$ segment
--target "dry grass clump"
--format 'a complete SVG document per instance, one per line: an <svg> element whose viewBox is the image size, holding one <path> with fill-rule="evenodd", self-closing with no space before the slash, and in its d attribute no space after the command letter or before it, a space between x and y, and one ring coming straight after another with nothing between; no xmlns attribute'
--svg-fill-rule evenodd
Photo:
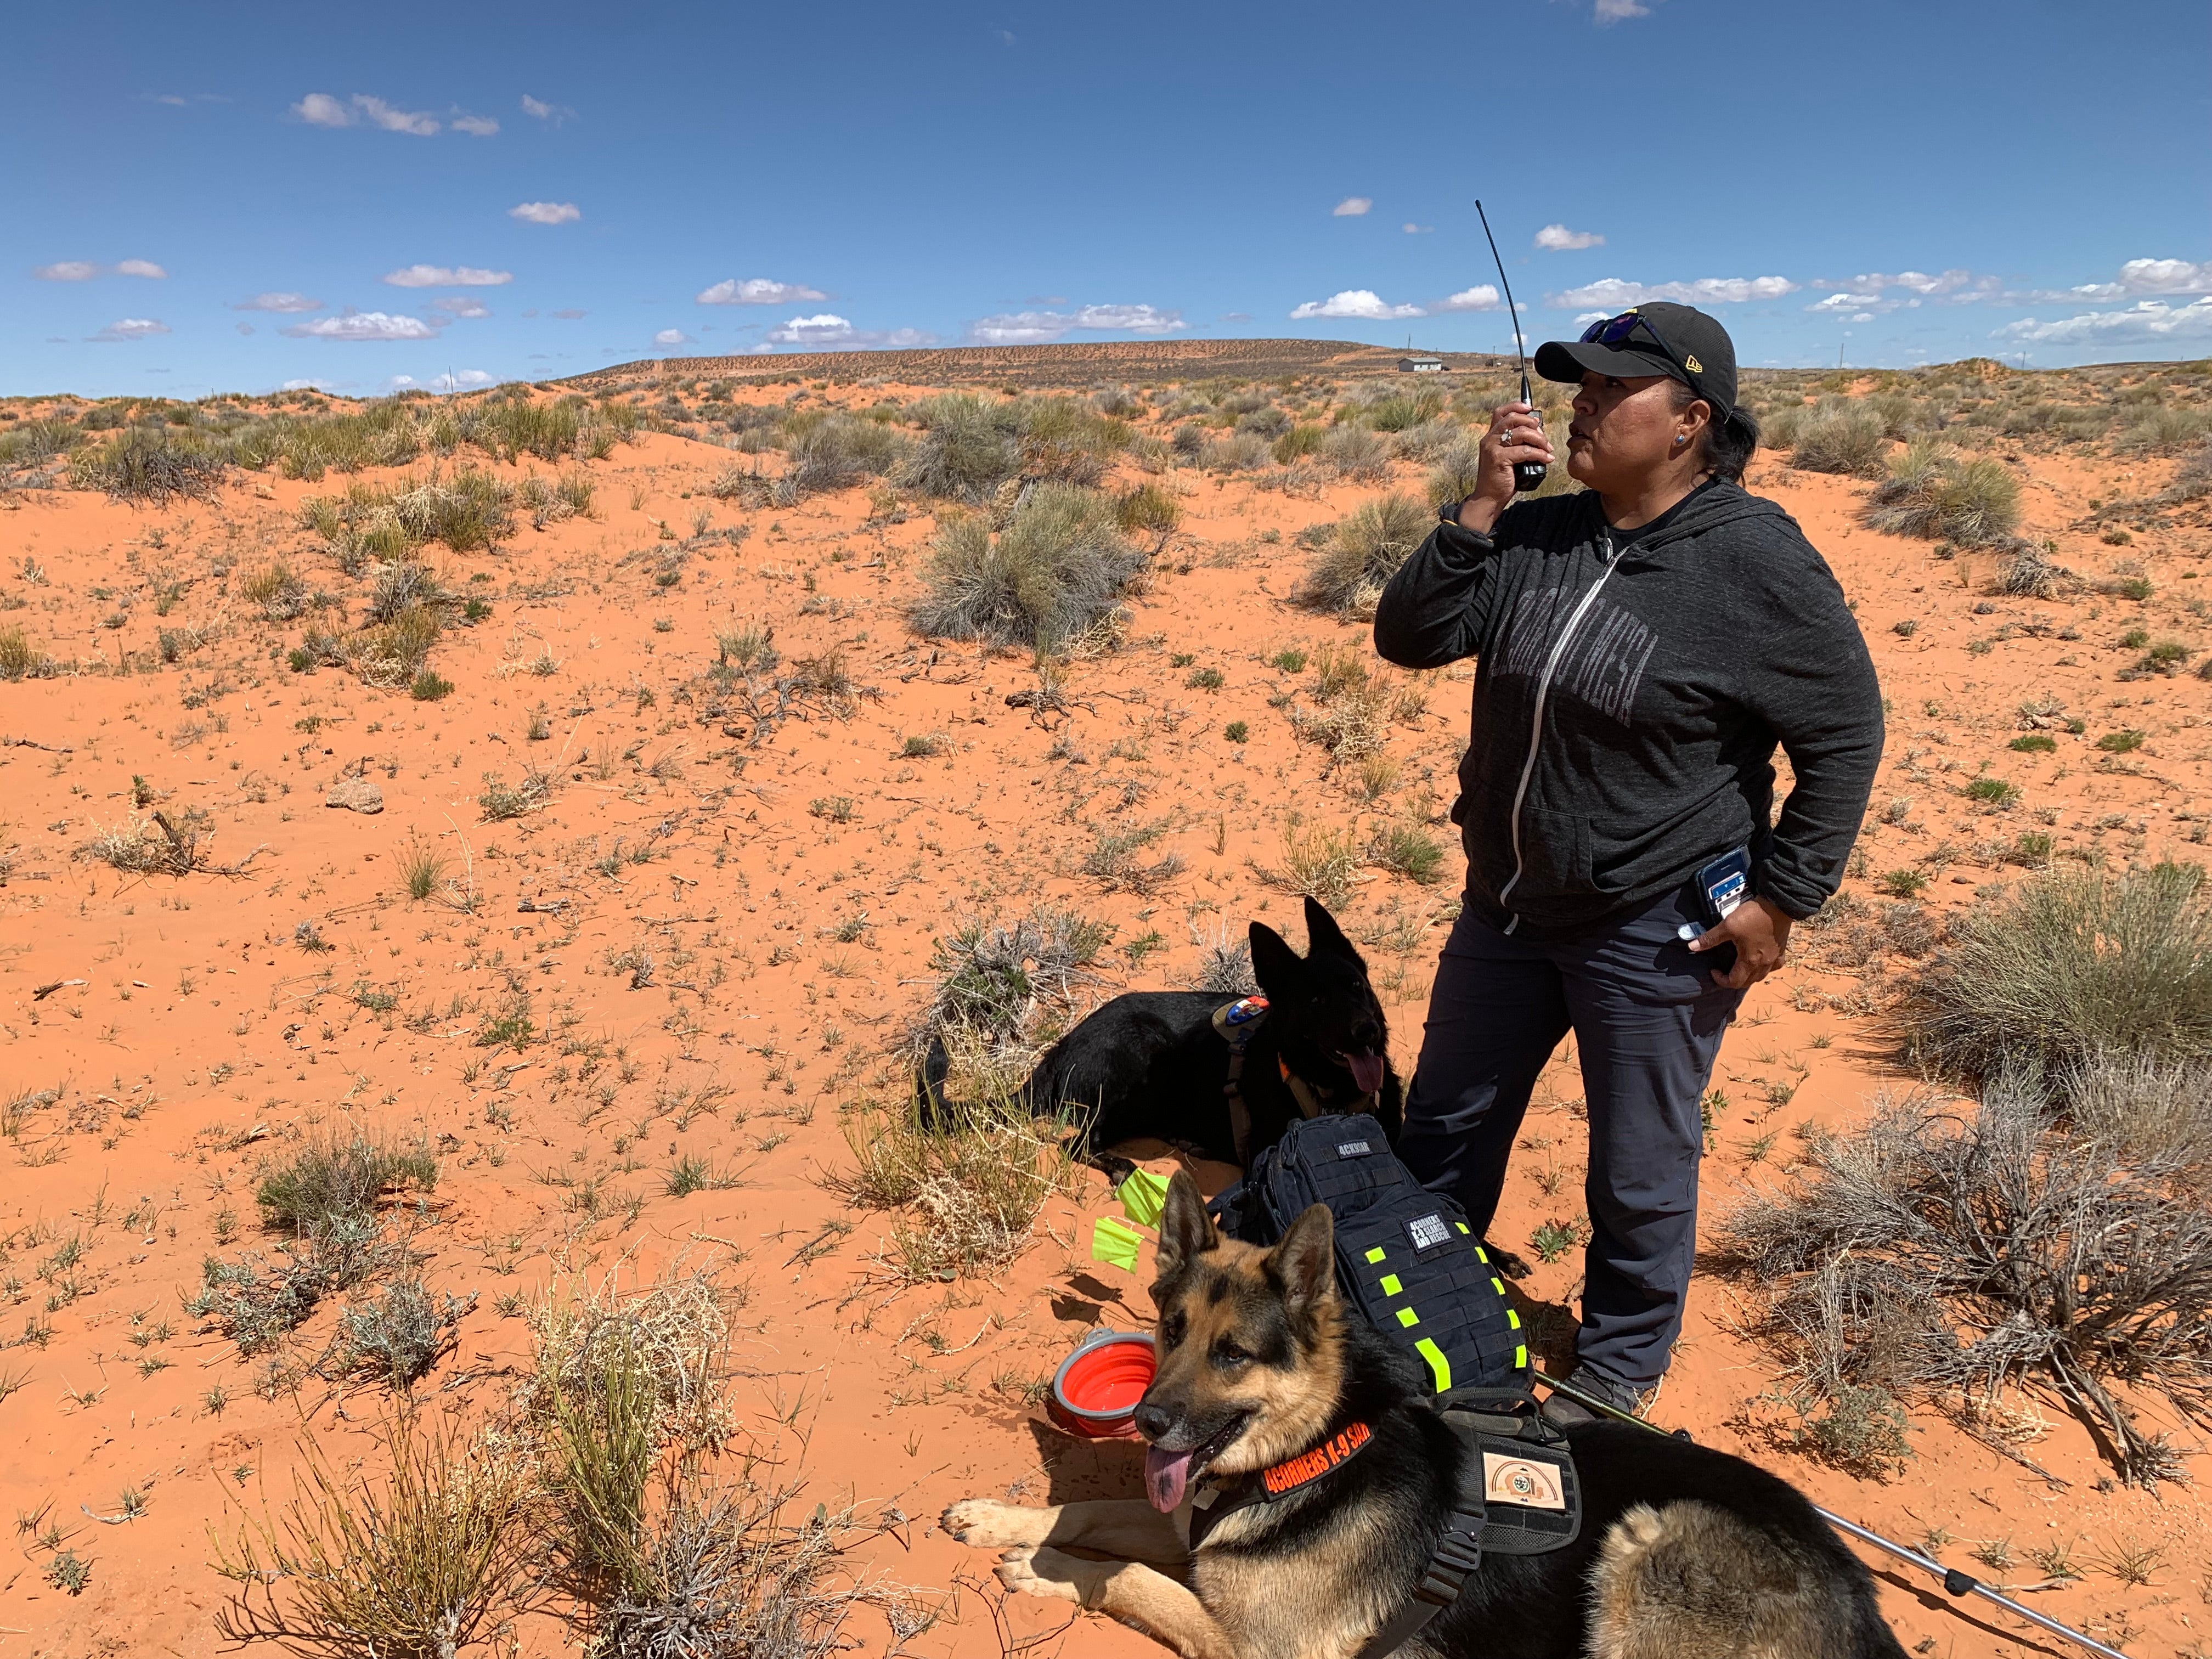
<svg viewBox="0 0 2212 1659"><path fill-rule="evenodd" d="M1294 597L1303 605L1349 619L1371 620L1383 587L1435 526L1434 511L1412 495L1395 492L1363 504L1340 523L1318 553Z"/></svg>
<svg viewBox="0 0 2212 1659"><path fill-rule="evenodd" d="M907 1212L891 1227L886 1260L901 1278L910 1282L942 1281L987 1274L1005 1267L1025 1249L1046 1200L1073 1183L1072 1151L1049 1127L1042 1127L1014 1078L978 1071L932 1106L916 1095L900 1110L866 1105L848 1116L842 1128L857 1167L841 1184L859 1201L872 1206Z"/></svg>
<svg viewBox="0 0 2212 1659"><path fill-rule="evenodd" d="M1146 483L1115 498L1115 521L1125 533L1156 533L1163 543L1180 522L1181 508L1176 498L1157 484Z"/></svg>
<svg viewBox="0 0 2212 1659"><path fill-rule="evenodd" d="M562 474L550 481L532 472L516 487L514 501L531 514L533 528L542 530L549 524L580 517L588 519L596 517L594 507L596 484L587 473L577 471Z"/></svg>
<svg viewBox="0 0 2212 1659"><path fill-rule="evenodd" d="M719 1444L732 1433L732 1422L717 1387L718 1372L731 1333L729 1314L743 1298L708 1271L676 1267L642 1288L624 1291L612 1272L596 1281L581 1273L558 1282L529 1316L537 1358L520 1396L526 1412L540 1424L557 1423L562 1413L583 1409L604 1418L637 1414L654 1443L671 1437L696 1446Z"/></svg>
<svg viewBox="0 0 2212 1659"><path fill-rule="evenodd" d="M1367 426L1342 424L1328 428L1314 447L1311 459L1346 480L1357 483L1378 483L1387 481L1393 447L1385 437Z"/></svg>
<svg viewBox="0 0 2212 1659"><path fill-rule="evenodd" d="M126 874L167 874L179 877L210 867L211 854L208 847L210 821L200 812L186 812L182 825L159 810L147 818L134 815L122 823L100 830L78 848L76 856L100 862Z"/></svg>
<svg viewBox="0 0 2212 1659"><path fill-rule="evenodd" d="M1790 448L1791 465L1796 469L1867 477L1878 471L1887 447L1890 423L1885 409L1868 400L1831 396L1812 405L1781 410L1771 419L1765 432L1771 447Z"/></svg>
<svg viewBox="0 0 2212 1659"><path fill-rule="evenodd" d="M101 447L80 452L70 460L70 477L74 488L102 491L114 499L135 506L167 507L173 500L212 498L228 465L225 458L198 438L164 428L131 428Z"/></svg>
<svg viewBox="0 0 2212 1659"><path fill-rule="evenodd" d="M12 628L0 629L0 681L12 682L46 676L52 672L52 660L33 647L21 629Z"/></svg>
<svg viewBox="0 0 2212 1659"><path fill-rule="evenodd" d="M1021 462L1014 422L1001 416L1000 410L972 393L948 393L918 402L910 411L923 427L923 438L895 477L899 486L927 495L974 503L988 501L1003 483L1018 474Z"/></svg>
<svg viewBox="0 0 2212 1659"><path fill-rule="evenodd" d="M1360 652L1331 647L1317 652L1313 662L1312 694L1317 706L1310 710L1292 707L1290 717L1297 737L1328 750L1332 762L1364 762L1382 752L1390 721L1416 719L1426 703L1423 681L1400 682L1387 675L1370 672Z"/></svg>
<svg viewBox="0 0 2212 1659"><path fill-rule="evenodd" d="M1282 864L1272 868L1253 863L1250 867L1263 882L1283 891L1310 897L1332 908L1348 902L1363 861L1349 830L1318 823L1308 823L1299 813L1292 812L1286 817L1282 835Z"/></svg>
<svg viewBox="0 0 2212 1659"><path fill-rule="evenodd" d="M1073 911L1042 908L1006 924L970 919L934 942L930 966L939 982L908 1037L910 1048L919 1055L933 1039L988 1056L998 1069L1024 1071L1071 1014L1079 996L1097 981L1095 967L1114 935L1112 927Z"/></svg>
<svg viewBox="0 0 2212 1659"><path fill-rule="evenodd" d="M831 415L807 427L792 443L784 479L793 501L811 494L848 489L891 472L902 459L906 446L897 431L880 422L849 416Z"/></svg>
<svg viewBox="0 0 2212 1659"><path fill-rule="evenodd" d="M1119 890L1146 896L1155 892L1186 868L1184 859L1170 850L1156 859L1146 857L1144 852L1173 827L1168 820L1148 824L1133 824L1098 830L1094 846L1082 860L1083 873L1101 882L1107 890Z"/></svg>
<svg viewBox="0 0 2212 1659"><path fill-rule="evenodd" d="M2034 1064L2053 1076L2104 1054L2139 1055L2163 1064L2212 1056L2212 916L2199 866L2164 863L2117 877L2055 871L2030 879L2004 899L1954 918L1946 947L1910 981L1900 1014L1912 1053L1931 1063L1971 1076L1990 1075L2007 1065Z"/></svg>
<svg viewBox="0 0 2212 1659"><path fill-rule="evenodd" d="M269 1642L308 1659L442 1659L493 1638L496 1630L543 1600L534 1521L540 1504L532 1467L508 1447L486 1440L461 1441L449 1426L428 1427L411 1414L394 1418L384 1430L386 1476L338 1466L312 1437L291 1499L280 1516L266 1513L216 1541L217 1571L241 1588L216 1620L221 1635L235 1644Z"/></svg>
<svg viewBox="0 0 2212 1659"><path fill-rule="evenodd" d="M280 559L243 579L239 588L242 598L258 609L264 619L271 622L290 621L301 616L307 607L309 594L306 583Z"/></svg>
<svg viewBox="0 0 2212 1659"><path fill-rule="evenodd" d="M498 822L521 817L544 807L551 799L551 781L549 775L537 768L526 766L518 782L507 785L496 772L483 773L484 787L477 798L485 822Z"/></svg>
<svg viewBox="0 0 2212 1659"><path fill-rule="evenodd" d="M2156 1389L2192 1420L2212 1419L2212 1217L2193 1188L2212 1143L2135 1158L2112 1140L2065 1127L2054 1101L2016 1072L1992 1080L1979 1108L1951 1108L1923 1095L1883 1103L1861 1131L1812 1143L1807 1177L1790 1192L1753 1197L1724 1226L1717 1250L1723 1265L1773 1289L1762 1322L1787 1346L1805 1394L1840 1404L1850 1421L1870 1422L1863 1393L1926 1395L1974 1423L2002 1418L2004 1392L2027 1386L2050 1389L2086 1424L2125 1480L2142 1485L2179 1477L2179 1455L2161 1434L2146 1434L2112 1385ZM1858 1448L1885 1462L1878 1441Z"/></svg>
<svg viewBox="0 0 2212 1659"><path fill-rule="evenodd" d="M453 1345L460 1322L477 1303L475 1291L462 1297L434 1294L416 1276L398 1278L378 1293L343 1310L328 1354L318 1367L325 1376L353 1375L380 1381L396 1391L409 1391Z"/></svg>
<svg viewBox="0 0 2212 1659"><path fill-rule="evenodd" d="M1115 608L1124 589L1146 567L1146 556L1122 538L1112 501L1091 490L1047 483L1028 491L997 534L981 514L958 518L938 534L925 578L925 594L912 613L915 629L928 636L1031 646L1048 652L1088 630Z"/></svg>
<svg viewBox="0 0 2212 1659"><path fill-rule="evenodd" d="M357 1131L343 1135L333 1128L312 1133L283 1158L264 1167L255 1194L264 1224L306 1237L334 1223L372 1216L386 1194L409 1189L425 1195L435 1188L439 1170L435 1155L423 1144L408 1146Z"/></svg>
<svg viewBox="0 0 2212 1659"><path fill-rule="evenodd" d="M2020 520L2019 485L2001 461L1985 457L1963 462L1933 440L1917 440L1890 463L1888 475L1875 490L1863 515L1869 526L1887 532L1947 539L1963 546L1999 544L2013 535Z"/></svg>

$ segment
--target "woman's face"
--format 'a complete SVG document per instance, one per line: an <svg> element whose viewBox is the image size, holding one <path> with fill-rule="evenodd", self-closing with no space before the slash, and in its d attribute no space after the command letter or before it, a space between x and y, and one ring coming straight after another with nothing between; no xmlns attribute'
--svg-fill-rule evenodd
<svg viewBox="0 0 2212 1659"><path fill-rule="evenodd" d="M1658 467L1693 450L1709 407L1699 399L1679 413L1674 407L1672 380L1662 375L1619 378L1586 372L1572 404L1573 417L1569 429L1568 471L1586 487L1605 493L1629 493L1642 485Z"/></svg>

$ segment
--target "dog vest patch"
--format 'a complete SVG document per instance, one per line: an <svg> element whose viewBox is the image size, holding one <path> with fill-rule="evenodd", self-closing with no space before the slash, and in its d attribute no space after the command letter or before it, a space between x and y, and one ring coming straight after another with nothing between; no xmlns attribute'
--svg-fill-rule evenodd
<svg viewBox="0 0 2212 1659"><path fill-rule="evenodd" d="M1416 1250L1425 1250L1449 1242L1451 1233L1442 1214L1437 1212L1411 1218L1406 1224L1407 1233Z"/></svg>
<svg viewBox="0 0 2212 1659"><path fill-rule="evenodd" d="M1566 1502L1558 1468L1549 1462L1485 1450L1482 1454L1486 1502L1561 1511L1566 1509Z"/></svg>
<svg viewBox="0 0 2212 1659"><path fill-rule="evenodd" d="M1362 1139L1338 1144L1336 1150L1337 1155L1341 1158L1368 1156L1370 1152L1370 1145L1367 1140Z"/></svg>

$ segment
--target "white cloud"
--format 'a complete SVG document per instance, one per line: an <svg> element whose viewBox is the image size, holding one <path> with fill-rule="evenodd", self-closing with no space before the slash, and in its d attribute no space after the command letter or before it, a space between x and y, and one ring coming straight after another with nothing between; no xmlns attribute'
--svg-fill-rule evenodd
<svg viewBox="0 0 2212 1659"><path fill-rule="evenodd" d="M355 125L356 118L352 109L336 97L325 93L314 92L307 94L291 107L291 112L298 119L311 125L332 128L341 128Z"/></svg>
<svg viewBox="0 0 2212 1659"><path fill-rule="evenodd" d="M126 342L168 334L173 331L157 319L125 317L112 323L88 339L103 342Z"/></svg>
<svg viewBox="0 0 2212 1659"><path fill-rule="evenodd" d="M1340 200L1332 210L1333 216L1363 216L1369 213L1372 206L1372 198L1352 196Z"/></svg>
<svg viewBox="0 0 2212 1659"><path fill-rule="evenodd" d="M670 328L658 331L653 337L653 343L659 346L670 347L690 343L690 337L678 329Z"/></svg>
<svg viewBox="0 0 2212 1659"><path fill-rule="evenodd" d="M252 325L240 320L234 326L237 331L243 336L252 336L256 331Z"/></svg>
<svg viewBox="0 0 2212 1659"><path fill-rule="evenodd" d="M757 277L750 279L725 279L696 294L695 302L704 305L782 305L824 300L828 295L803 283L787 283L772 279Z"/></svg>
<svg viewBox="0 0 2212 1659"><path fill-rule="evenodd" d="M574 203L525 202L509 210L509 216L523 222L550 226L580 220L580 210Z"/></svg>
<svg viewBox="0 0 2212 1659"><path fill-rule="evenodd" d="M520 106L526 114L542 120L549 120L557 125L576 115L573 109L539 100L526 93L521 96Z"/></svg>
<svg viewBox="0 0 2212 1659"><path fill-rule="evenodd" d="M1606 307L1609 315L1635 305L1654 301L1668 301L1688 304L1738 303L1778 298L1798 290L1800 284L1776 276L1751 278L1701 278L1692 282L1644 284L1609 277L1593 283L1546 295L1546 303L1555 309Z"/></svg>
<svg viewBox="0 0 2212 1659"><path fill-rule="evenodd" d="M347 341L394 341L433 339L438 337L436 326L414 316L373 312L353 312L292 325L283 331L287 336Z"/></svg>
<svg viewBox="0 0 2212 1659"><path fill-rule="evenodd" d="M574 308L565 308L553 311L549 313L552 318L565 320L574 320L582 319L588 314L586 310Z"/></svg>
<svg viewBox="0 0 2212 1659"><path fill-rule="evenodd" d="M130 258L119 261L115 269L118 275L152 279L166 279L168 274L163 267L154 262L142 259Z"/></svg>
<svg viewBox="0 0 2212 1659"><path fill-rule="evenodd" d="M1534 238L1534 245L1538 248L1551 251L1577 251L1603 245L1606 240L1601 233L1571 230L1563 223L1555 222L1541 228Z"/></svg>
<svg viewBox="0 0 2212 1659"><path fill-rule="evenodd" d="M2172 258L2137 258L2124 263L2115 282L2080 286L2069 291L2072 296L2091 301L2109 300L2143 295L2193 295L2212 292L2212 262L2199 264ZM2032 299L2057 299L2063 296L2036 295Z"/></svg>
<svg viewBox="0 0 2212 1659"><path fill-rule="evenodd" d="M1593 322L1608 320L1613 313L1600 310L1579 313L1572 319L1576 325L1585 325Z"/></svg>
<svg viewBox="0 0 2212 1659"><path fill-rule="evenodd" d="M322 309L323 301L298 293L287 291L263 292L249 301L234 303L229 308L235 310L289 313L301 313Z"/></svg>
<svg viewBox="0 0 2212 1659"><path fill-rule="evenodd" d="M371 124L383 130L417 136L434 136L440 129L440 124L426 112L402 111L380 98L357 94L353 96L353 104Z"/></svg>
<svg viewBox="0 0 2212 1659"><path fill-rule="evenodd" d="M1436 303L1432 309L1437 312L1486 311L1501 308L1499 291L1493 284L1481 283L1457 292Z"/></svg>
<svg viewBox="0 0 2212 1659"><path fill-rule="evenodd" d="M463 295L445 297L431 301L429 308L452 319L476 319L488 317L493 314L480 301L472 296Z"/></svg>
<svg viewBox="0 0 2212 1659"><path fill-rule="evenodd" d="M1048 343L1077 331L1121 331L1154 337L1180 331L1188 326L1179 312L1164 311L1148 304L1092 304L1066 313L1047 310L1001 313L980 319L970 328L970 337L981 343L1000 345Z"/></svg>
<svg viewBox="0 0 2212 1659"><path fill-rule="evenodd" d="M61 261L36 268L33 274L40 279L47 281L74 282L89 280L98 276L100 269L97 264L84 261Z"/></svg>
<svg viewBox="0 0 2212 1659"><path fill-rule="evenodd" d="M450 123L454 130L469 135L481 137L493 136L500 131L500 125L495 118L469 114L456 115Z"/></svg>
<svg viewBox="0 0 2212 1659"><path fill-rule="evenodd" d="M1388 304L1371 290L1356 289L1339 291L1325 301L1300 303L1289 315L1292 321L1321 319L1357 319L1372 320L1390 320L1419 317L1426 314L1419 306Z"/></svg>
<svg viewBox="0 0 2212 1659"><path fill-rule="evenodd" d="M844 317L826 313L805 317L794 317L769 331L763 337L766 343L814 348L882 349L908 349L934 344L936 336L908 328L882 331L858 330Z"/></svg>
<svg viewBox="0 0 2212 1659"><path fill-rule="evenodd" d="M1601 26L1627 19L1650 15L1650 8L1636 0L1595 0L1594 21Z"/></svg>
<svg viewBox="0 0 2212 1659"><path fill-rule="evenodd" d="M386 284L405 288L500 286L513 281L512 272L462 266L451 268L419 264L387 273L380 280Z"/></svg>
<svg viewBox="0 0 2212 1659"><path fill-rule="evenodd" d="M2212 297L2203 297L2178 307L2157 300L2143 300L2124 310L2085 313L2045 323L2033 318L2022 319L1996 331L1994 337L2041 343L2078 343L2133 338L2154 341L2212 336Z"/></svg>

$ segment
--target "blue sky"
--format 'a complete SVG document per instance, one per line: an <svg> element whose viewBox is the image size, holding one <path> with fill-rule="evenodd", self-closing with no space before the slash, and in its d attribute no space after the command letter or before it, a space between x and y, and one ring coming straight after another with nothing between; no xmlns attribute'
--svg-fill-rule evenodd
<svg viewBox="0 0 2212 1659"><path fill-rule="evenodd" d="M1474 3L1003 5L389 4L372 9L88 3L19 12L0 80L7 165L0 393L252 392L304 380L350 392L558 375L641 356L969 341L1287 335L1494 351L1510 341L1472 202L1488 206L1533 344L1643 297L1688 299L1724 319L1746 363L1905 365L1985 352L2039 365L2212 354L2212 11L2197 0L1867 0L1849 9L1735 0L1474 0Z"/></svg>

